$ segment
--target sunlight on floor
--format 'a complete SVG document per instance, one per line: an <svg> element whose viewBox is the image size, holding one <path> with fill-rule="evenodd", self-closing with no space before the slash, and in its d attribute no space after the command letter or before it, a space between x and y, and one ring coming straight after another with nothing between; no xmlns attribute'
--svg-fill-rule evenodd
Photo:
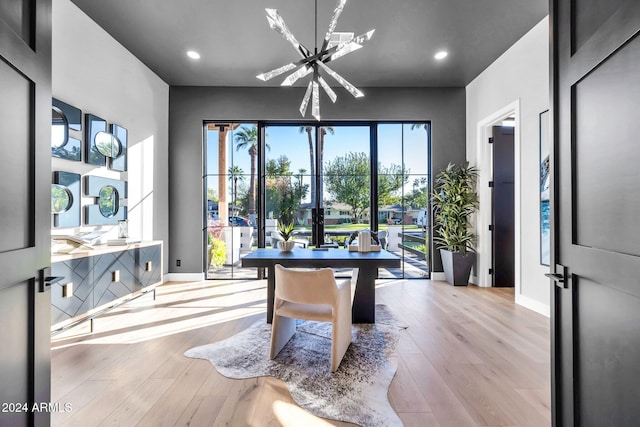
<svg viewBox="0 0 640 427"><path fill-rule="evenodd" d="M246 317L266 312L266 280L220 280L218 281L183 282L169 282L157 288L155 301L150 293L139 298L128 302L95 318L93 333L87 320L52 337L52 350L75 345L81 337L83 344L127 344L152 340L159 337L166 336ZM403 279L377 280L376 289L395 285ZM175 299L174 295L180 295L180 299Z"/></svg>
<svg viewBox="0 0 640 427"><path fill-rule="evenodd" d="M272 405L274 415L283 427L313 426L316 427L329 427L334 425L324 420L309 413L295 404L284 402L280 400L276 400Z"/></svg>
<svg viewBox="0 0 640 427"><path fill-rule="evenodd" d="M82 344L126 344L140 342L204 327L266 312L266 281L252 281L194 282L180 283L170 282L158 287L155 301L150 294L127 303L97 317L94 321L94 333L89 332L90 322L84 322L57 335L52 338L52 350L75 345L78 338L83 337ZM175 301L174 295L179 293L183 298ZM132 326L122 327L123 323Z"/></svg>

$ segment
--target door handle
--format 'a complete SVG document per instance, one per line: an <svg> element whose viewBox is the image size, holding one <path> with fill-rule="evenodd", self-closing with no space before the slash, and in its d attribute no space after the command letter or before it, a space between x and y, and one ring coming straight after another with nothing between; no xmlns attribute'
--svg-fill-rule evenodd
<svg viewBox="0 0 640 427"><path fill-rule="evenodd" d="M555 282L560 284L564 283L564 275L556 273L548 273L544 275L551 279Z"/></svg>
<svg viewBox="0 0 640 427"><path fill-rule="evenodd" d="M60 282L66 278L63 276L48 276L41 279L40 284L39 292L44 292L53 285Z"/></svg>
<svg viewBox="0 0 640 427"><path fill-rule="evenodd" d="M567 268L563 266L558 264L555 269L557 271L562 271L562 273L548 273L544 275L551 279L557 287L564 288L568 288L568 279Z"/></svg>

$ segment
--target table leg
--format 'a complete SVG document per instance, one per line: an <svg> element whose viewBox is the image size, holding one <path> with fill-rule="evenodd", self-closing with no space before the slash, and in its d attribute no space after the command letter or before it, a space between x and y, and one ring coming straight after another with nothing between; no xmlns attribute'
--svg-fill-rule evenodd
<svg viewBox="0 0 640 427"><path fill-rule="evenodd" d="M275 266L268 266L267 289L267 323L272 324L274 303L275 289Z"/></svg>
<svg viewBox="0 0 640 427"><path fill-rule="evenodd" d="M352 323L375 323L375 277L377 272L377 268L360 268L353 271L357 275L356 286L352 310Z"/></svg>

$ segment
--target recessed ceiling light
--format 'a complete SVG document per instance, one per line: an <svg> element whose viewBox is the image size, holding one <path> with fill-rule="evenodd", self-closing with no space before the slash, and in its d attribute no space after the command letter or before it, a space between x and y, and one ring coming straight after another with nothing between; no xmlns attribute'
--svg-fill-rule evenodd
<svg viewBox="0 0 640 427"><path fill-rule="evenodd" d="M191 50L187 52L187 56L191 58L192 59L200 59L200 54L198 52Z"/></svg>
<svg viewBox="0 0 640 427"><path fill-rule="evenodd" d="M438 51L434 56L435 59L440 60L444 59L446 56L447 58L448 52L446 51Z"/></svg>

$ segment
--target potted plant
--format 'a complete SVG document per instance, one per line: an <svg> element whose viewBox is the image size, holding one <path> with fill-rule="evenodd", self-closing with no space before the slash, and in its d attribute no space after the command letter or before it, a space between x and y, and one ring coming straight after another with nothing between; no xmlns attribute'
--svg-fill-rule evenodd
<svg viewBox="0 0 640 427"><path fill-rule="evenodd" d="M435 217L435 227L434 240L440 251L446 279L449 283L457 286L468 285L470 273L476 256L474 246L475 238L470 221L470 216L478 209L478 196L476 192L476 185L478 174L478 169L467 164L455 165L450 163L436 178L432 201Z"/></svg>
<svg viewBox="0 0 640 427"><path fill-rule="evenodd" d="M207 230L207 261L208 269L210 266L217 267L222 266L226 260L226 244L221 238L223 227L219 221L211 221Z"/></svg>
<svg viewBox="0 0 640 427"><path fill-rule="evenodd" d="M281 241L278 241L278 246L282 251L287 252L292 251L295 243L292 239L294 232L294 222L287 223L283 222L279 222L277 225L278 232L282 239Z"/></svg>

